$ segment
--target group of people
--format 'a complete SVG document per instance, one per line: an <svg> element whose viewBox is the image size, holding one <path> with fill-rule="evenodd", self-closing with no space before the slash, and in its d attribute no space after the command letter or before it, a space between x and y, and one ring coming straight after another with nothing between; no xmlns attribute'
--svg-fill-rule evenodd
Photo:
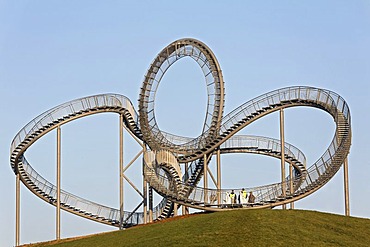
<svg viewBox="0 0 370 247"><path fill-rule="evenodd" d="M243 189L245 188L242 188L241 192L240 190L238 197L232 189L231 193L226 193L228 194L227 197L228 197L227 200L230 201L226 203L228 204L236 204L238 200L238 202L239 204L254 203L255 199L255 197L252 192L252 191L249 192L249 196L248 197L248 192Z"/></svg>
<svg viewBox="0 0 370 247"><path fill-rule="evenodd" d="M231 192L226 192L226 197L224 201L227 204L238 204L236 203L243 204L253 204L255 201L255 197L252 192L252 191L249 192L249 196L248 193L243 187L242 189L237 196L233 189ZM212 193L210 196L209 200L211 204L213 204L217 201L217 197L215 193Z"/></svg>

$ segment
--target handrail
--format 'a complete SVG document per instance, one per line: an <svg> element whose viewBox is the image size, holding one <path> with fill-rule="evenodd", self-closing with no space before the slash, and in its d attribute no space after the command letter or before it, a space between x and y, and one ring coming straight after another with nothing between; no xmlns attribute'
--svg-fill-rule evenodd
<svg viewBox="0 0 370 247"><path fill-rule="evenodd" d="M58 120L70 115L76 114L83 111L94 108L105 107L118 107L123 108L128 111L133 119L135 124L139 127L138 115L135 110L130 100L126 97L122 95L116 94L100 94L81 98L64 103L44 112L32 120L21 129L12 140L10 152L13 153L14 149L19 145L21 141L27 138L27 137L51 123Z"/></svg>

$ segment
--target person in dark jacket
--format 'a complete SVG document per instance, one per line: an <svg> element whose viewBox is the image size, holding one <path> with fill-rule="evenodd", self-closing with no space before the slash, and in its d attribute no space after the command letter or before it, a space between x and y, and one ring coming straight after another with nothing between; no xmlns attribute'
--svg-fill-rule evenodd
<svg viewBox="0 0 370 247"><path fill-rule="evenodd" d="M255 199L255 197L252 192L251 190L250 192L248 202L249 203L254 203Z"/></svg>

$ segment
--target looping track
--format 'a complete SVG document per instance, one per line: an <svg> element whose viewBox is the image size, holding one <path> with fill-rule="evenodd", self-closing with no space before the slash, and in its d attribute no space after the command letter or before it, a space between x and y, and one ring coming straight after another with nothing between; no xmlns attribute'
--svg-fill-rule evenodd
<svg viewBox="0 0 370 247"><path fill-rule="evenodd" d="M225 116L223 116L224 88L221 69L212 51L202 42L192 39L183 39L174 42L161 51L154 60L147 73L141 89L139 104L139 114L137 114L130 100L124 96L116 94L103 94L78 99L62 104L45 112L34 119L18 132L12 142L10 152L10 164L15 173L20 175L21 181L37 196L51 204L56 205L56 186L37 173L25 157L26 150L41 137L57 127L79 118L94 114L111 112L124 115L124 123L129 131L145 143L151 149L144 154L144 177L157 192L165 198L153 210L154 218L158 219L171 216L174 202L195 208L213 211L230 210L227 204L227 191L196 187L202 177L204 164L219 150L221 154L226 153L252 153L266 155L280 159L282 147L279 140L264 137L235 135L242 129L254 121L267 115L285 108L303 106L320 109L330 114L336 125L335 134L329 146L316 162L307 167L306 158L300 150L288 143L284 144L285 160L294 166L294 175L286 178L286 184L278 183L245 189L253 192L257 198L253 204L244 204L242 208L269 208L298 200L318 190L334 176L344 162L349 153L351 142L351 124L349 107L342 97L330 90L301 86L282 88L265 94L246 102ZM202 132L197 138L191 139L174 135L161 131L156 123L154 111L155 95L161 79L169 67L178 60L188 55L198 63L204 74L209 95L206 116ZM63 190L61 196L61 207L65 210L88 219L115 226L129 226L143 223L144 213L124 212L123 222L120 222L120 211L79 197ZM288 188L291 180L294 186L293 192L288 189L282 194L282 188ZM181 171L182 163L189 163L188 170Z"/></svg>

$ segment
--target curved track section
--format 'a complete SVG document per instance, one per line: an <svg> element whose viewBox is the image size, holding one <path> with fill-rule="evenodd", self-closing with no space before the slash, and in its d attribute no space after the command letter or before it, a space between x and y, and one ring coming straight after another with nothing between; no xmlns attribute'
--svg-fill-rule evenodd
<svg viewBox="0 0 370 247"><path fill-rule="evenodd" d="M45 112L34 119L18 132L11 145L11 154L10 163L15 173L19 173L21 180L32 192L45 201L56 206L56 186L48 181L35 171L25 157L24 154L31 145L45 134L62 125L74 120L94 114L110 112L121 114L124 116L124 122L128 129L139 138L141 138L141 134L138 121L138 116L130 100L122 95L114 94L105 94L99 95L91 96L75 100L60 105ZM89 219L110 225L119 226L119 210L96 203L77 196L62 190L61 193L61 206L64 210ZM143 213L124 212L124 225L129 226L143 223ZM160 204L155 207L153 212L154 218L161 218L164 210L167 209L170 202L164 199Z"/></svg>

